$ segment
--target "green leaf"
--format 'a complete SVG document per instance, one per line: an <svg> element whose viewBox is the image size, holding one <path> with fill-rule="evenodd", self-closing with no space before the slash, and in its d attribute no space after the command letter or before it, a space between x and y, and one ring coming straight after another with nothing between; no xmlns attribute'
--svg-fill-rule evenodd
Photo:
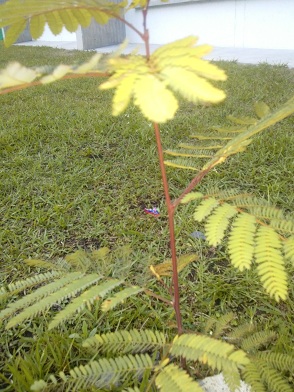
<svg viewBox="0 0 294 392"><path fill-rule="evenodd" d="M11 319L7 324L6 329L12 328L18 324L37 315L51 307L53 304L60 303L64 300L70 298L74 296L79 292L94 284L102 278L96 274L88 274L70 282L66 285L60 288L46 297L27 307L20 313ZM58 281L54 282L54 283L58 284Z"/></svg>
<svg viewBox="0 0 294 392"><path fill-rule="evenodd" d="M63 22L58 12L52 12L46 14L46 20L51 31L54 35L57 35L61 33L63 28Z"/></svg>
<svg viewBox="0 0 294 392"><path fill-rule="evenodd" d="M284 241L284 253L286 258L292 261L293 264L294 262L294 236L293 236Z"/></svg>
<svg viewBox="0 0 294 392"><path fill-rule="evenodd" d="M103 297L111 290L116 287L120 285L123 281L115 279L110 280L105 282L101 284L96 286L96 285L87 290L72 300L71 303L58 313L50 323L48 327L49 330L55 328L63 322L68 319L73 315L80 312L87 306L89 307L91 305L96 301Z"/></svg>
<svg viewBox="0 0 294 392"><path fill-rule="evenodd" d="M79 24L76 18L75 17L73 12L70 11L72 10L65 10L67 9L59 11L59 15L66 29L70 32L75 32L78 28Z"/></svg>
<svg viewBox="0 0 294 392"><path fill-rule="evenodd" d="M231 115L227 116L227 119L237 124L244 125L250 125L255 124L258 120L254 118L248 117L238 118Z"/></svg>
<svg viewBox="0 0 294 392"><path fill-rule="evenodd" d="M269 114L270 110L269 106L263 102L256 102L254 106L255 110L256 113L259 118L261 118Z"/></svg>
<svg viewBox="0 0 294 392"><path fill-rule="evenodd" d="M44 15L39 15L34 17L33 17L30 22L30 32L33 39L37 39L43 34L45 25L46 23L46 19Z"/></svg>
<svg viewBox="0 0 294 392"><path fill-rule="evenodd" d="M4 43L6 47L8 47L12 45L17 39L19 37L26 27L27 23L26 20L19 20L18 22L13 24L6 30L5 35Z"/></svg>

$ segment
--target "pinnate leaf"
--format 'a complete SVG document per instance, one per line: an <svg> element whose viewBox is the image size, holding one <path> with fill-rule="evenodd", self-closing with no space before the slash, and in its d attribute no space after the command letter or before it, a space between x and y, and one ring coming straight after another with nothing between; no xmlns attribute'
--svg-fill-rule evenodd
<svg viewBox="0 0 294 392"><path fill-rule="evenodd" d="M162 123L173 118L178 107L177 101L173 94L169 91L161 81L151 74L147 75L136 82L134 87L135 103L141 110L146 118L150 120L158 123Z"/></svg>
<svg viewBox="0 0 294 392"><path fill-rule="evenodd" d="M219 102L225 99L225 93L221 90L214 87L208 82L204 79L198 76L193 72L175 67L170 66L164 69L162 73L168 83L174 90L179 92L188 100L196 103L200 101L210 102L214 103Z"/></svg>

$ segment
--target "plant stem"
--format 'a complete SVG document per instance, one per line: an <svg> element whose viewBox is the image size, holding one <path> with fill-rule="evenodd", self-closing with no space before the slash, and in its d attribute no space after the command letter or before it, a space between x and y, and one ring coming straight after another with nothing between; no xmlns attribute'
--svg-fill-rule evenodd
<svg viewBox="0 0 294 392"><path fill-rule="evenodd" d="M184 196L193 190L201 181L206 174L210 172L213 167L214 166L209 166L208 168L199 172L192 180L182 193L177 199L173 201L173 207L176 208L180 203Z"/></svg>
<svg viewBox="0 0 294 392"><path fill-rule="evenodd" d="M149 4L150 0L148 0L145 7L142 12L143 14L143 27L144 31L143 36L143 40L145 44L146 56L146 57L148 61L150 57L150 53L149 36L149 31L147 28L147 19Z"/></svg>
<svg viewBox="0 0 294 392"><path fill-rule="evenodd" d="M180 299L178 277L177 263L176 248L175 239L174 220L174 216L175 208L171 201L169 193L169 189L165 167L164 162L163 151L161 142L159 125L156 123L153 124L154 128L157 147L160 167L162 178L165 197L168 213L168 220L170 239L170 244L172 260L173 272L172 276L173 286L173 292L174 296L173 300L173 304L176 316L177 327L179 335L183 333L182 321L181 317L180 304Z"/></svg>

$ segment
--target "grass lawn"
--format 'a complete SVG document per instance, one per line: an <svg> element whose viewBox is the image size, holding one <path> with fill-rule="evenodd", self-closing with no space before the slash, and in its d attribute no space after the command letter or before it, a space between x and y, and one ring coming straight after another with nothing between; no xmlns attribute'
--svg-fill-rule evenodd
<svg viewBox="0 0 294 392"><path fill-rule="evenodd" d="M0 202L1 220L0 243L0 284L17 281L35 273L21 262L28 257L50 259L64 256L79 249L92 250L104 246L114 249L123 245L129 245L134 252L127 258L129 279L140 284L147 282L162 294L163 290L148 273L148 264L162 261L169 256L168 232L161 181L152 126L133 105L120 117L111 117L111 91L102 92L97 89L101 80L93 79L64 81L0 96ZM189 330L198 331L208 315L215 314L220 315L232 310L239 316L238 322L252 320L265 329L272 328L278 332L274 350L293 353L294 339L294 284L292 279L289 300L276 306L263 292L255 271L240 273L230 268L226 247L212 250L201 240L191 238L190 234L198 229L188 207L180 207L176 216L177 244L181 253L198 252L200 260L184 270L181 279L184 327ZM3 387L10 373L15 375L15 384L2 390L26 390L30 380L27 374L21 382L16 374L21 356L25 358L32 379L59 370L63 370L86 359L86 353L67 336L75 332L84 338L94 328L107 331L115 329L118 323L125 327L150 327L170 331L174 328L173 312L162 304L132 300L126 313L123 307L109 318L87 310L62 330L64 334L56 332L45 333L47 320L43 317L4 333L3 325L0 337L0 368L5 367ZM186 141L191 132L209 130L213 125L227 125L226 115L253 116L253 103L264 100L273 110L293 95L294 71L284 66L257 65L241 65L234 62L222 62L218 64L228 73L228 81L219 85L229 94L225 102L216 106L204 107L182 102L175 119L162 126L163 148L174 148L179 142ZM213 186L224 188L237 187L264 197L292 214L294 203L294 122L292 116L258 136L245 152L233 157L205 178L200 189L204 190ZM28 66L48 64L71 63L88 59L93 53L44 48L16 47L5 49L0 46L0 69L14 59ZM193 172L168 169L172 196L176 197L192 177ZM157 219L144 214L143 209L158 206L162 214ZM122 261L118 257L112 271L121 268ZM293 277L294 267L289 265L289 272ZM45 346L47 352L40 358Z"/></svg>

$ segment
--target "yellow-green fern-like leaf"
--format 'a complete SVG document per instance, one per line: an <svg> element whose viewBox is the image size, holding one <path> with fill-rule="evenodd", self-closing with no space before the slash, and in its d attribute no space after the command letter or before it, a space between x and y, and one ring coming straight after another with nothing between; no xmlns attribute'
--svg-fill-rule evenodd
<svg viewBox="0 0 294 392"><path fill-rule="evenodd" d="M128 354L143 353L147 351L157 351L162 349L166 344L165 336L162 332L154 330L154 331L146 329L138 330L133 329L129 331L121 330L100 335L98 334L85 340L83 343L83 347L92 349L96 353L98 352L104 354Z"/></svg>
<svg viewBox="0 0 294 392"><path fill-rule="evenodd" d="M284 217L283 211L275 207L271 206L267 205L269 206L263 205L265 206L261 206L251 207L249 208L249 212L253 214L255 216L259 218L268 220L273 219L283 219Z"/></svg>
<svg viewBox="0 0 294 392"><path fill-rule="evenodd" d="M199 222L203 221L207 216L211 214L211 213L219 204L219 202L214 198L208 198L201 202L201 203L196 209L193 215L194 219Z"/></svg>
<svg viewBox="0 0 294 392"><path fill-rule="evenodd" d="M33 38L39 38L43 31L46 21L53 34L59 34L64 26L71 33L76 31L79 25L86 27L90 24L92 16L98 23L107 23L110 18L120 17L123 9L127 4L126 0L117 3L103 0L88 1L80 0L52 0L49 2L37 0L9 0L0 5L0 27L9 26L5 36L5 45L8 46L14 43L15 41L25 28L28 22L32 25L30 27Z"/></svg>
<svg viewBox="0 0 294 392"><path fill-rule="evenodd" d="M252 360L250 363L246 365L244 369L242 371L242 375L245 382L249 385L250 385L254 392L267 392L267 390L264 384L261 380L261 378L259 370L256 364Z"/></svg>
<svg viewBox="0 0 294 392"><path fill-rule="evenodd" d="M257 226L255 217L249 214L242 213L235 219L232 225L231 231L229 235L228 246L231 261L234 267L238 268L241 272L245 269L250 269L254 256L254 251L255 241L254 241L256 229Z"/></svg>
<svg viewBox="0 0 294 392"><path fill-rule="evenodd" d="M253 352L257 351L260 347L265 346L266 346L271 342L275 340L277 336L275 332L270 330L268 331L261 331L255 332L249 336L243 339L241 346L242 349L247 352Z"/></svg>
<svg viewBox="0 0 294 392"><path fill-rule="evenodd" d="M173 156L187 157L196 158L208 158L212 156L213 154L212 152L203 150L191 150L187 151L177 150L165 150L164 153Z"/></svg>
<svg viewBox="0 0 294 392"><path fill-rule="evenodd" d="M133 286L125 289L108 298L102 303L101 308L104 312L108 311L112 309L119 304L125 301L125 299L126 299L143 291L144 289L137 286Z"/></svg>
<svg viewBox="0 0 294 392"><path fill-rule="evenodd" d="M48 327L49 330L57 327L64 321L68 319L73 315L80 312L87 306L89 307L93 302L102 298L110 291L121 284L124 281L115 279L111 279L97 286L92 287L88 290L83 293L72 300L72 302L59 312L57 314L50 323Z"/></svg>
<svg viewBox="0 0 294 392"><path fill-rule="evenodd" d="M185 371L174 364L170 364L164 368L155 379L155 383L161 392L185 392L189 391L198 392L203 392L203 390L197 382L191 377Z"/></svg>
<svg viewBox="0 0 294 392"><path fill-rule="evenodd" d="M293 219L289 220L285 219L272 219L270 222L270 226L280 232L287 235L294 235L294 221Z"/></svg>
<svg viewBox="0 0 294 392"><path fill-rule="evenodd" d="M82 276L78 279L72 280L66 285L62 285L56 292L56 290L47 296L36 302L30 306L23 309L22 312L11 318L6 327L6 329L11 328L24 321L32 318L51 307L52 305L61 303L64 300L72 297L81 291L94 284L101 279L101 276L94 274L87 274L89 275ZM54 282L57 286L59 282ZM32 295L36 295L34 292Z"/></svg>
<svg viewBox="0 0 294 392"><path fill-rule="evenodd" d="M255 257L257 264L257 271L260 277L260 279L265 289L272 298L273 296L278 303L280 299L285 300L287 296L287 275L285 271L284 261L281 250L282 244L279 236L271 227L262 226L257 230L255 253Z"/></svg>
<svg viewBox="0 0 294 392"><path fill-rule="evenodd" d="M192 134L191 133L190 138L194 139L203 140L231 140L232 138L232 136L221 136L205 134Z"/></svg>
<svg viewBox="0 0 294 392"><path fill-rule="evenodd" d="M227 203L224 203L213 211L213 213L209 217L205 225L205 232L208 243L213 246L217 246L223 238L226 230L230 223L230 219L238 213L237 209L233 206Z"/></svg>
<svg viewBox="0 0 294 392"><path fill-rule="evenodd" d="M287 259L291 260L294 264L294 236L289 238L284 242L284 252L286 259Z"/></svg>
<svg viewBox="0 0 294 392"><path fill-rule="evenodd" d="M227 372L233 372L238 376L238 368L241 368L249 363L249 360L243 350L235 350L234 346L228 343L203 335L192 335L184 334L175 338L172 346L170 352L177 357L183 357L189 360L195 361L199 361L210 366L211 368Z"/></svg>
<svg viewBox="0 0 294 392"><path fill-rule="evenodd" d="M260 375L262 381L267 385L269 390L271 391L280 392L293 392L293 388L289 385L288 381L280 372L275 369L271 367L265 362L258 360L256 360L257 365Z"/></svg>
<svg viewBox="0 0 294 392"><path fill-rule="evenodd" d="M270 366L282 372L287 372L285 371L292 372L293 374L294 368L294 357L293 355L274 352L257 352L257 357L263 360Z"/></svg>
<svg viewBox="0 0 294 392"><path fill-rule="evenodd" d="M190 165L194 163L192 162L188 159L184 158L177 158L171 161L169 160L165 160L164 163L165 165L170 167L182 169L195 171L199 171L199 167L198 169L197 167Z"/></svg>
<svg viewBox="0 0 294 392"><path fill-rule="evenodd" d="M39 380L32 385L31 390L38 391L42 391L45 386L50 388L52 390L65 390L73 392L76 391L88 390L94 388L100 390L108 390L113 389L113 386L117 384L121 384L131 376L135 380L142 376L145 371L151 371L154 367L153 361L149 355L145 354L139 354L135 355L128 355L111 358L100 358L96 361L92 361L86 364L71 369L68 375L61 371L59 374L59 378L54 377L49 377L49 381Z"/></svg>
<svg viewBox="0 0 294 392"><path fill-rule="evenodd" d="M181 202L182 204L186 204L190 202L191 201L199 199L201 199L203 198L203 194L199 192L191 192L189 193L182 198Z"/></svg>
<svg viewBox="0 0 294 392"><path fill-rule="evenodd" d="M53 271L54 272L49 272L35 276L8 286L10 293L16 293L20 291L39 284L43 284L43 285L33 292L25 296L10 304L4 309L0 313L0 319L4 319L11 316L20 310L23 309L29 308L30 305L44 298L46 298L52 293L58 290L64 286L77 279L82 277L84 275L80 272L76 272L70 273L63 277L56 279L61 274ZM56 281L44 285L46 281L54 279L55 277Z"/></svg>

